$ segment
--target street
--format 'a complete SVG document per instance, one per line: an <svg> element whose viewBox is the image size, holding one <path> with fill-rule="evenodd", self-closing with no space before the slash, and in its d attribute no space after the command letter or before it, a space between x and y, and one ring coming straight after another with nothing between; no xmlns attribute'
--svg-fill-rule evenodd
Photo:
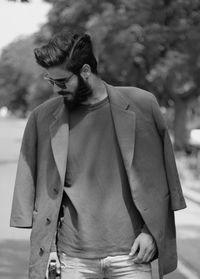
<svg viewBox="0 0 200 279"><path fill-rule="evenodd" d="M9 222L15 177L16 171L17 163L23 130L26 122L25 120L7 119L0 118L0 194L0 202L1 206L0 215L1 224L0 237L0 279L23 279L27 278L27 273L29 253L29 244L30 230L23 229L9 228ZM177 270L165 276L166 279L200 279L200 265L199 265L200 249L200 188L189 186L185 183L183 183L183 191L186 197L187 209L182 210L175 213L177 228L177 240L179 261ZM158 279L157 272L157 260L153 264L153 278Z"/></svg>

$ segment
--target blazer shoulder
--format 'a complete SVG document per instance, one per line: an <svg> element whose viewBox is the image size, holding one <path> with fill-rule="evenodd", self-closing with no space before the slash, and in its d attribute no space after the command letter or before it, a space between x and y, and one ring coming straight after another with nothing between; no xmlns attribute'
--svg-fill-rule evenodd
<svg viewBox="0 0 200 279"><path fill-rule="evenodd" d="M118 89L122 94L124 98L126 98L135 111L139 111L143 113L146 112L150 114L152 114L152 108L153 102L155 103L157 99L156 98L154 94L150 92L140 88L136 87L131 87L118 87Z"/></svg>
<svg viewBox="0 0 200 279"><path fill-rule="evenodd" d="M130 86L126 86L128 87L118 87L118 91L119 89L123 94L124 95L132 100L136 102L147 102L151 101L156 98L154 94L146 90L136 87Z"/></svg>
<svg viewBox="0 0 200 279"><path fill-rule="evenodd" d="M48 116L51 116L52 114L63 101L63 98L59 96L60 97L54 97L42 103L35 108L34 108L30 114L30 116L35 115L36 118L42 118L44 116L48 118Z"/></svg>

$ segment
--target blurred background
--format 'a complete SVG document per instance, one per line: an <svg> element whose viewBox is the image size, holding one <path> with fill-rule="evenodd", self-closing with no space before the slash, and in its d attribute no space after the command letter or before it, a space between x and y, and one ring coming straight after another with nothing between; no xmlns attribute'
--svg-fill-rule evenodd
<svg viewBox="0 0 200 279"><path fill-rule="evenodd" d="M200 0L75 0L43 0L0 0L0 202L1 206L0 215L0 279L23 279L27 278L30 230L9 228L9 221L17 162L23 133L27 118L31 110L46 100L54 97L51 87L43 79L43 70L35 64L33 52L34 48L43 44L49 40L52 35L64 28L69 30L86 31L91 34L99 62L99 71L101 78L112 85L123 86L136 86L151 92L156 96L168 125L175 152L178 169L187 205L187 209L176 212L177 240L179 261L177 270L166 276L165 279L200 279L200 273L199 259L200 253L200 108ZM153 265L155 279L157 279L157 261Z"/></svg>

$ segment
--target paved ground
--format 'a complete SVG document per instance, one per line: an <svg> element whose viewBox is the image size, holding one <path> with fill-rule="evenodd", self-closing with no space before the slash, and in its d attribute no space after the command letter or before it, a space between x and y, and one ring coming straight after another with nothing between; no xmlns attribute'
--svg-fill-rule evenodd
<svg viewBox="0 0 200 279"><path fill-rule="evenodd" d="M0 279L23 279L27 278L27 269L29 253L29 244L30 230L10 228L9 223L14 183L16 171L16 167L20 146L22 133L24 128L25 121L18 120L12 119L8 120L4 120L0 119L0 131L1 129L0 138L0 202L1 206L0 215L1 224L0 235Z"/></svg>
<svg viewBox="0 0 200 279"><path fill-rule="evenodd" d="M27 272L29 252L29 244L30 230L17 229L9 227L9 222L14 183L16 171L16 166L20 147L21 139L25 123L23 120L9 119L8 120L0 119L0 202L1 206L0 215L1 226L0 233L0 279L27 279ZM184 182L184 192L187 198L187 210L183 210L176 212L177 233L177 237L179 260L178 269L165 277L167 279L200 279L200 268L199 264L200 252L200 197L198 202L198 193L200 193L200 189L194 187L194 183L188 187L189 181L186 186ZM157 272L157 261L153 263L154 279L158 279ZM186 176L189 177L189 172Z"/></svg>

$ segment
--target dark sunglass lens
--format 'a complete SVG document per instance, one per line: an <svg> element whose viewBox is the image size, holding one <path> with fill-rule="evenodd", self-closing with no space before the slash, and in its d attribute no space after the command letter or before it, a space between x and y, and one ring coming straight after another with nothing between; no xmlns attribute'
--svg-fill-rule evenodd
<svg viewBox="0 0 200 279"><path fill-rule="evenodd" d="M61 82L55 82L55 84L59 87L63 89L67 88L66 87L64 81L63 83Z"/></svg>

